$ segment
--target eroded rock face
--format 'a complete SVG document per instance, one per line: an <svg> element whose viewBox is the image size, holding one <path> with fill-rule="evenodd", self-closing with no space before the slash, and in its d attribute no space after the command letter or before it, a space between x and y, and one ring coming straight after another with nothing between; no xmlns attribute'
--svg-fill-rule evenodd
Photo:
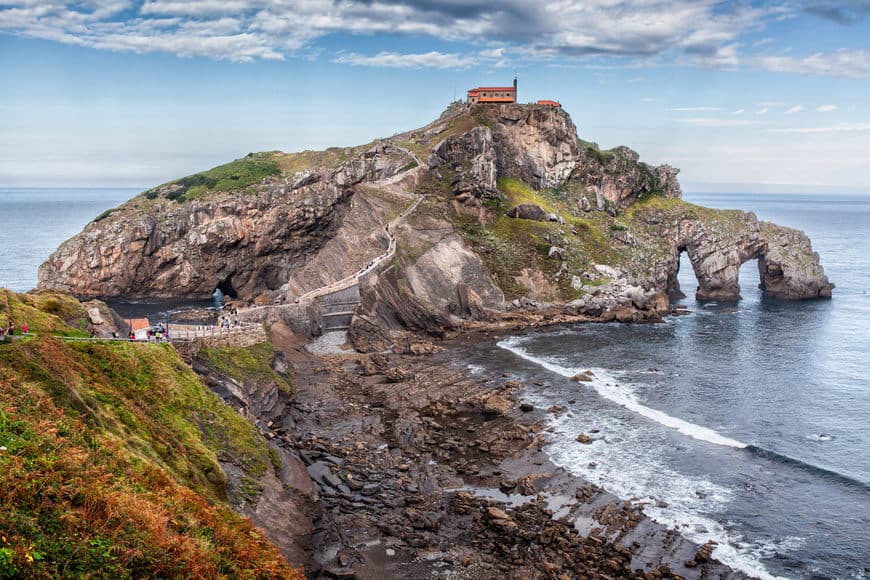
<svg viewBox="0 0 870 580"><path fill-rule="evenodd" d="M833 286L828 280L819 261L819 255L812 250L811 243L807 235L801 231L762 221L760 227L767 244L765 250L759 257L759 270L761 278L761 288L770 296L784 299L823 298L831 297Z"/></svg>
<svg viewBox="0 0 870 580"><path fill-rule="evenodd" d="M435 149L429 159L429 168L439 175L449 170L454 174L451 184L452 191L459 201L467 201L471 198L491 199L498 196L497 186L496 154L493 143L492 133L488 127L479 126L461 135L448 137Z"/></svg>
<svg viewBox="0 0 870 580"><path fill-rule="evenodd" d="M742 264L750 260L758 259L762 290L770 297L794 300L830 297L833 286L825 275L817 253L813 251L808 237L800 231L757 220L752 212L709 210L710 215L704 219L689 215L671 215L653 212L647 218L660 227L652 230L658 243L668 248L666 256L647 270L647 278L640 285L660 290L673 296L681 293L677 280L680 253L686 252L691 262L698 285L695 297L700 300L731 301L740 299L739 271Z"/></svg>
<svg viewBox="0 0 870 580"><path fill-rule="evenodd" d="M586 185L588 195L580 199L586 202L582 207L585 211L605 211L609 205L616 208L625 208L645 194L654 194L668 198L681 198L681 190L676 177L680 170L667 165L653 167L639 161L639 154L627 147L619 147L606 151L601 151L590 144L580 151L576 170L571 178Z"/></svg>
<svg viewBox="0 0 870 580"><path fill-rule="evenodd" d="M560 186L572 174L579 161L579 149L577 139L577 130L569 115L561 109L549 107L526 106L515 104L497 105L481 105L476 110L491 121L493 138L497 155L498 176L518 178L537 189Z"/></svg>
<svg viewBox="0 0 870 580"><path fill-rule="evenodd" d="M459 290L463 285L471 289L484 306L495 306L504 302L504 295L492 280L491 275L482 261L477 255L465 247L458 235L451 235L435 245L421 256L413 266L407 269L407 278L411 288L415 294L441 310L458 314L464 301Z"/></svg>
<svg viewBox="0 0 870 580"><path fill-rule="evenodd" d="M337 227L347 209L351 191L323 181L298 189L292 196L269 192L205 202L190 202L182 205L168 202L145 209L130 205L103 221L89 224L82 233L64 243L39 269L39 287L68 291L82 297L208 298L217 286L230 296L251 297L263 292L279 288L291 270L302 264L311 252L315 252Z"/></svg>
<svg viewBox="0 0 870 580"><path fill-rule="evenodd" d="M168 201L149 202L141 197L129 202L104 219L90 223L83 232L67 241L39 268L39 287L66 290L79 297L178 298L208 298L217 287L230 296L251 300L277 291L335 235L349 209L356 186L393 176L413 161L413 157L398 147L382 144L372 148L324 176L315 172L296 175L283 181L265 182L254 194L246 191L180 204Z"/></svg>

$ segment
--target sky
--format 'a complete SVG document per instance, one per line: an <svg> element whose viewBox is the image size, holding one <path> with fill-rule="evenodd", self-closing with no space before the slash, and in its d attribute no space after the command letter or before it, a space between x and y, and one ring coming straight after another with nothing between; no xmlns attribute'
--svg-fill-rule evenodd
<svg viewBox="0 0 870 580"><path fill-rule="evenodd" d="M534 2L527 0L88 0L77 2L46 0L0 0L0 187L148 187L261 150L293 151L360 144L427 124L472 86L509 84L517 76L520 102L557 99L572 116L580 137L606 148L628 144L648 163L668 163L681 169L680 179L686 191L870 192L870 0L786 0L774 2L723 2L711 0L607 0Z"/></svg>

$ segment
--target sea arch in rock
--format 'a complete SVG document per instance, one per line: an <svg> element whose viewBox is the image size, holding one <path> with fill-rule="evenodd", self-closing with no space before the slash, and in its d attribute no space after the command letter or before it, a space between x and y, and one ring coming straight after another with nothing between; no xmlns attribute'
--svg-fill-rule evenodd
<svg viewBox="0 0 870 580"><path fill-rule="evenodd" d="M747 261L757 259L761 289L766 297L792 300L830 297L833 286L828 280L820 264L818 254L812 250L809 238L801 231L758 220L753 213L737 211L729 221L682 220L677 229L677 234L673 239L671 264L667 275L666 290L673 297L681 294L677 278L681 254L685 252L688 256L698 283L696 294L697 300L735 301L741 299L739 279L740 267Z"/></svg>

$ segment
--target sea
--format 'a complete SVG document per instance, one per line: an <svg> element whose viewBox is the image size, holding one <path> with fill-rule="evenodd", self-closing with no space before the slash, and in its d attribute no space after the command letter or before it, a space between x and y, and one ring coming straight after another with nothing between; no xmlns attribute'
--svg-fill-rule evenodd
<svg viewBox="0 0 870 580"><path fill-rule="evenodd" d="M745 263L740 273L742 300L735 303L695 302L692 291L697 285L687 258L680 265L680 284L687 297L679 302L690 314L647 325L594 324L527 332L477 344L463 352L470 370L498 377L507 371L528 387L523 396L542 410L559 403L569 411L549 419L554 429L547 450L553 462L624 499L644 502L647 515L698 542L716 541L715 558L758 578L870 578L870 287L870 195L685 194L687 200L708 207L752 210L761 218L806 231L829 277L836 285L832 300L789 302L762 297L756 261ZM20 292L35 287L37 267L61 243L102 212L137 194L131 189L0 189L0 285ZM595 375L593 382L579 384L569 378L586 369ZM576 442L578 433L592 434L592 445Z"/></svg>
<svg viewBox="0 0 870 580"><path fill-rule="evenodd" d="M692 314L668 318L662 325L591 324L523 333L474 346L465 353L471 369L497 377L507 371L528 386L524 397L543 410L555 404L568 406L568 413L548 419L554 430L547 453L557 464L624 499L644 502L647 515L698 542L717 541L714 556L735 568L760 578L870 578L870 253L870 196L809 195L687 194L685 199L704 206L750 210L763 219L804 230L810 237L829 278L836 284L832 299L796 303L762 297L756 260L740 268L741 301L728 303L696 302L692 291L698 286L687 257L682 258L679 283L688 297L678 302ZM596 376L592 383L574 382L569 378L587 369ZM579 433L592 434L592 445L575 441Z"/></svg>
<svg viewBox="0 0 870 580"><path fill-rule="evenodd" d="M19 292L24 292L37 286L37 267L64 241L82 230L85 225L106 210L117 206L139 193L142 189L114 188L0 188L0 286Z"/></svg>

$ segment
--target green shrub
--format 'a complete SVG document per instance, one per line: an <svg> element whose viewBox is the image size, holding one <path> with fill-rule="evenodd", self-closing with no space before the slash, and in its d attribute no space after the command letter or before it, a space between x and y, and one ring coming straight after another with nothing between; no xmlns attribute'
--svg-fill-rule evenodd
<svg viewBox="0 0 870 580"><path fill-rule="evenodd" d="M280 168L273 160L271 154L254 154L250 153L245 157L206 171L187 176L172 182L183 187L165 195L172 201L181 202L199 197L210 192L226 192L239 190L258 183L265 177L280 174Z"/></svg>

